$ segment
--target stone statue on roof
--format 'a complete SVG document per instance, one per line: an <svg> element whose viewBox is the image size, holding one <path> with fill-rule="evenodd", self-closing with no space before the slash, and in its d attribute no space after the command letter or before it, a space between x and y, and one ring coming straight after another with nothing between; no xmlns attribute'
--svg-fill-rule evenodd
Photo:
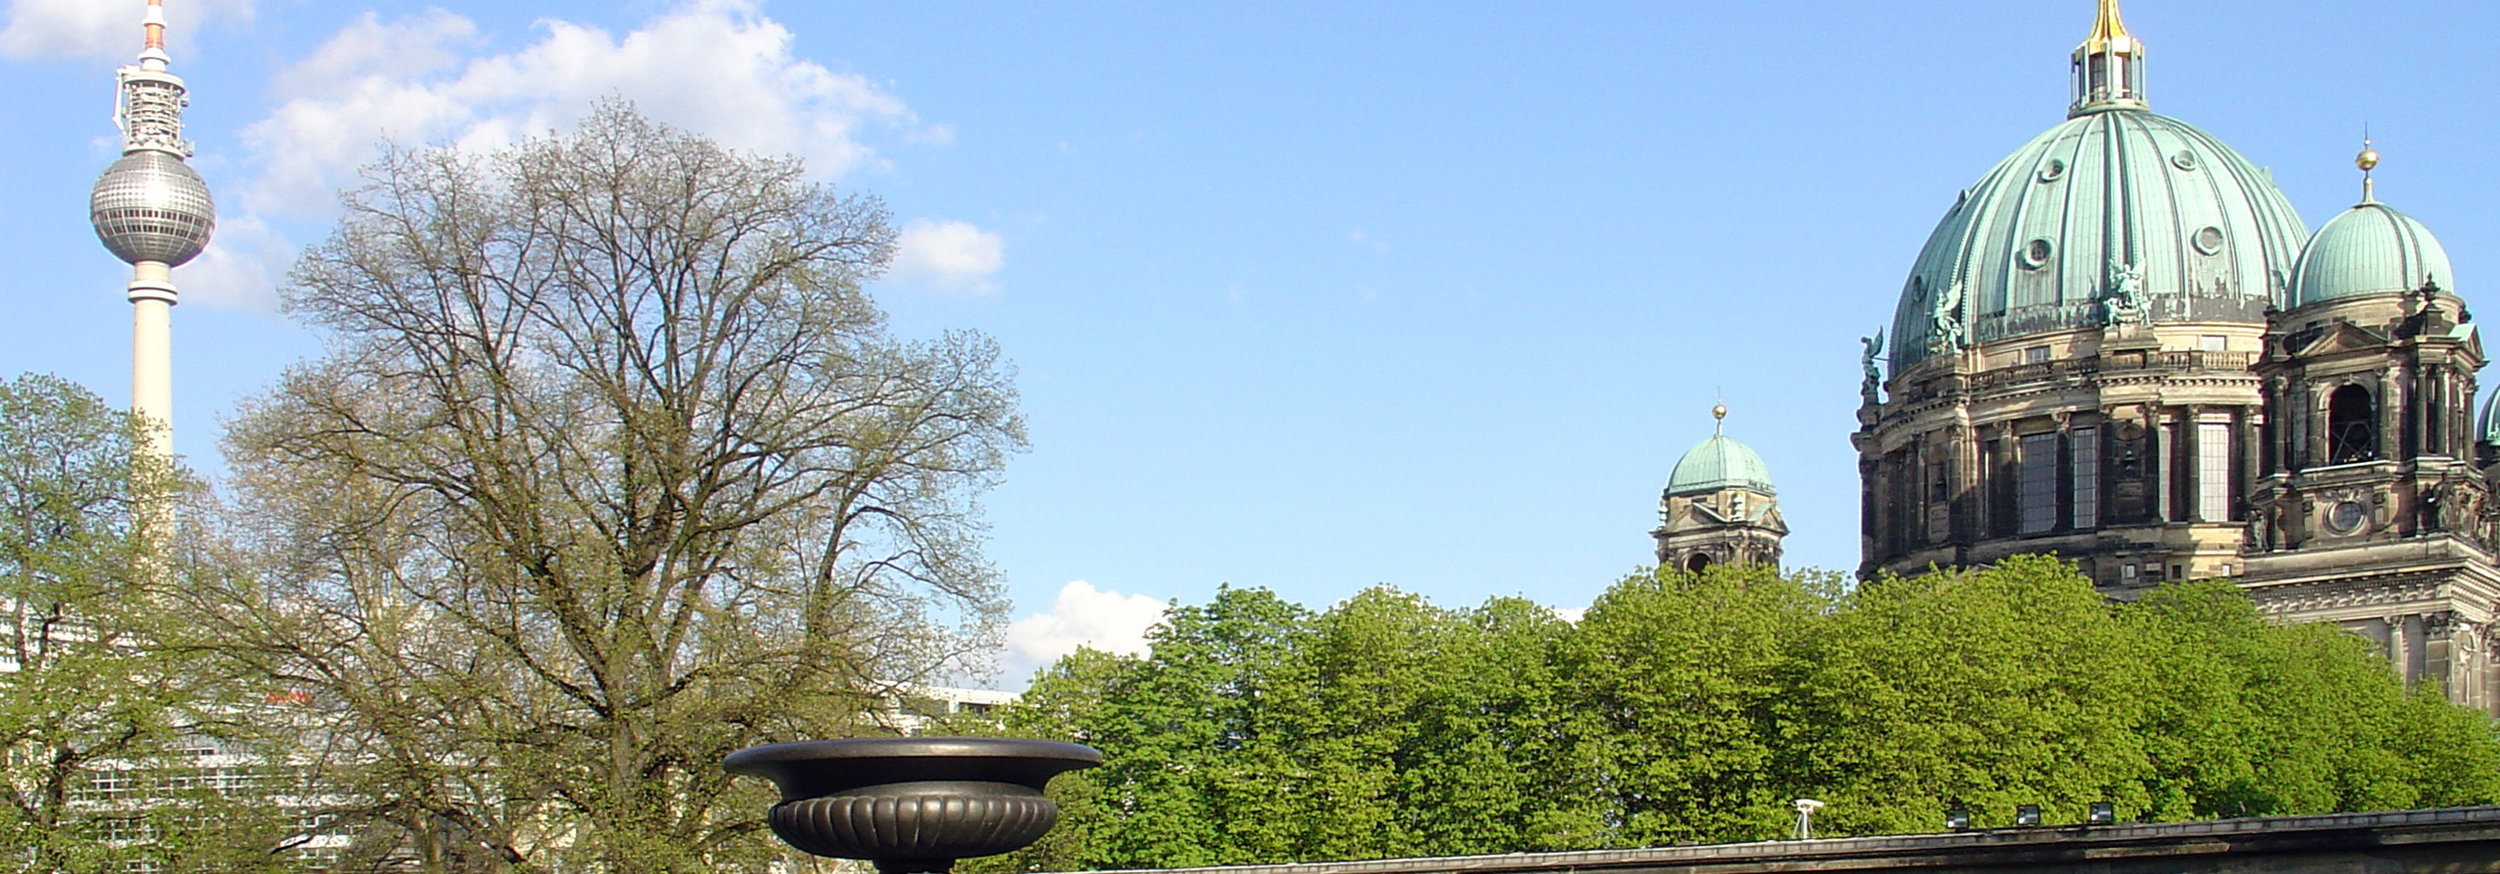
<svg viewBox="0 0 2500 874"><path fill-rule="evenodd" d="M2104 299L2105 313L2104 326L2143 324L2149 317L2149 302L2143 289L2144 272L2141 266L2113 261L2111 265L2110 292Z"/></svg>

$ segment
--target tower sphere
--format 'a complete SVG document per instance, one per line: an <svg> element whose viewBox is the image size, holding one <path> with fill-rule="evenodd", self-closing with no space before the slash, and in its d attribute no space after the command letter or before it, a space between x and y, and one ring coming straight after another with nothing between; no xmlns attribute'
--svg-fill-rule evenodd
<svg viewBox="0 0 2500 874"><path fill-rule="evenodd" d="M101 241L114 255L129 263L153 261L179 267L202 252L215 227L215 210L210 192L203 179L176 156L156 150L135 150L108 166L94 185L91 196L91 221Z"/></svg>

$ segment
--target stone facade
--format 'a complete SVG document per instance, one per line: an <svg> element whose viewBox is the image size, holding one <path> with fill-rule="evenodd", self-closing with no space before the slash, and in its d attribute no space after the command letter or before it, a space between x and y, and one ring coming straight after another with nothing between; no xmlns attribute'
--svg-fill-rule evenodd
<svg viewBox="0 0 2500 874"><path fill-rule="evenodd" d="M1775 495L1742 486L1730 486L1695 494L1677 495L1671 490L1661 498L1660 526L1652 532L1659 565L1697 572L1711 565L1778 565L1781 560L1781 543L1788 530L1779 514Z"/></svg>
<svg viewBox="0 0 2500 874"><path fill-rule="evenodd" d="M2142 49L2105 3L2101 22L2077 54L2070 119L2027 143L1961 194L1915 261L1895 313L1889 380L1875 365L1884 337L1868 338L1856 446L1862 483L1861 577L1984 564L2027 552L2068 558L2111 598L2127 599L2168 580L2234 578L2266 613L2288 622L2328 621L2381 642L2401 676L2500 717L2500 672L2491 656L2500 601L2500 519L2491 500L2500 466L2500 414L2471 415L2484 353L2444 252L2423 224L2377 201L2369 177L2380 156L2364 143L2362 199L2312 234L2265 173L2202 130L2149 111L2141 91ZM2099 71L2129 70L2126 89Z"/></svg>

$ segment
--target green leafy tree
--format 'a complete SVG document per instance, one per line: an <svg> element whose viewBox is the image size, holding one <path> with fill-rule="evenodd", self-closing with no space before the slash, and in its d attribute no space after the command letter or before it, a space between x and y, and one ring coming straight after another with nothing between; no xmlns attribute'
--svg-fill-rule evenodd
<svg viewBox="0 0 2500 874"><path fill-rule="evenodd" d="M253 714L191 648L187 617L172 607L169 592L187 573L171 534L188 486L179 471L137 451L138 422L58 377L27 375L0 385L0 802L0 857L34 872L84 872L142 863L182 870L275 871L298 861L284 849L294 838L258 788L210 778L194 749L250 750L242 730Z"/></svg>
<svg viewBox="0 0 2500 874"><path fill-rule="evenodd" d="M1152 867L1597 848L1778 838L1790 831L1792 798L1820 798L1819 834L1930 832L1957 803L1984 825L2008 824L2018 804L2041 804L2053 821L2079 821L2090 801L2112 800L2123 818L2160 819L2484 803L2500 799L2500 744L2490 721L2427 690L2408 693L2365 639L2322 626L2274 626L2228 581L2172 584L2130 604L2110 604L2068 566L2050 558L2016 558L1988 568L1876 580L1854 590L1836 575L1757 568L1638 572L1607 590L1575 626L1519 598L1454 611L1386 586L1367 589L1315 616L1258 590L1223 589L1207 606L1175 606L1143 659L1083 651L1042 672L1009 728L1097 745L1111 764L1055 784L1067 823L1048 845L988 870Z"/></svg>
<svg viewBox="0 0 2500 874"><path fill-rule="evenodd" d="M1453 623L1439 635L1440 648L1420 676L1414 731L1398 797L1398 815L1409 819L1420 852L1433 855L1476 854L1579 847L1588 821L1589 780L1577 765L1571 740L1586 714L1569 705L1564 646L1573 629L1549 608L1521 598L1497 598L1451 617Z"/></svg>
<svg viewBox="0 0 2500 874"><path fill-rule="evenodd" d="M1980 570L1880 579L1863 586L1800 651L1807 669L1795 680L1788 732L1797 792L1831 804L1817 819L1837 833L1902 833L1934 829L1946 805L1963 804L1980 824L2010 825L2016 804L2038 803L2054 818L2079 822L2089 801L2109 799L2130 813L2144 809L2149 766L2139 728L2151 681L2142 650L2091 586L2053 558L2023 556Z"/></svg>
<svg viewBox="0 0 2500 874"><path fill-rule="evenodd" d="M2158 771L2151 815L2160 818L2289 814L2484 803L2500 795L2500 749L2491 720L2445 702L2442 689L2405 690L2392 680L2393 668L2368 640L2323 625L2283 626L2267 621L2237 587L2223 579L2165 585L2121 611L2149 640L2157 685L2143 733Z"/></svg>
<svg viewBox="0 0 2500 874"><path fill-rule="evenodd" d="M1775 771L1781 747L1781 701L1802 671L1797 659L1798 638L1816 633L1828 606L1809 586L1768 569L1711 568L1697 576L1667 569L1632 575L1593 602L1568 645L1574 705L1589 714L1577 764L1589 770L1600 805L1582 833L1595 845L1620 846L1776 837L1783 829L1785 804L1801 788Z"/></svg>

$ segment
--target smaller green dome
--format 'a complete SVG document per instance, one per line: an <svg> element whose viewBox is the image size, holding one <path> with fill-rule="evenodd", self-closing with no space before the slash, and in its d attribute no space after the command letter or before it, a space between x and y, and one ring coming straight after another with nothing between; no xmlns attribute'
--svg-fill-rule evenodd
<svg viewBox="0 0 2500 874"><path fill-rule="evenodd" d="M1705 493L1733 487L1744 488L1768 495L1776 494L1765 466L1759 456L1744 444L1721 435L1715 435L1686 453L1674 467L1666 492L1670 497Z"/></svg>
<svg viewBox="0 0 2500 874"><path fill-rule="evenodd" d="M2500 446L2500 430L2500 391L2496 391L2486 399L2479 415L2474 432L2477 443L2496 446Z"/></svg>
<svg viewBox="0 0 2500 874"><path fill-rule="evenodd" d="M2377 293L2413 291L2430 281L2452 291L2456 288L2449 259L2437 239L2417 220L2383 204L2371 201L2358 204L2331 220L2310 239L2297 264L2290 303L2293 308L2338 299Z"/></svg>

